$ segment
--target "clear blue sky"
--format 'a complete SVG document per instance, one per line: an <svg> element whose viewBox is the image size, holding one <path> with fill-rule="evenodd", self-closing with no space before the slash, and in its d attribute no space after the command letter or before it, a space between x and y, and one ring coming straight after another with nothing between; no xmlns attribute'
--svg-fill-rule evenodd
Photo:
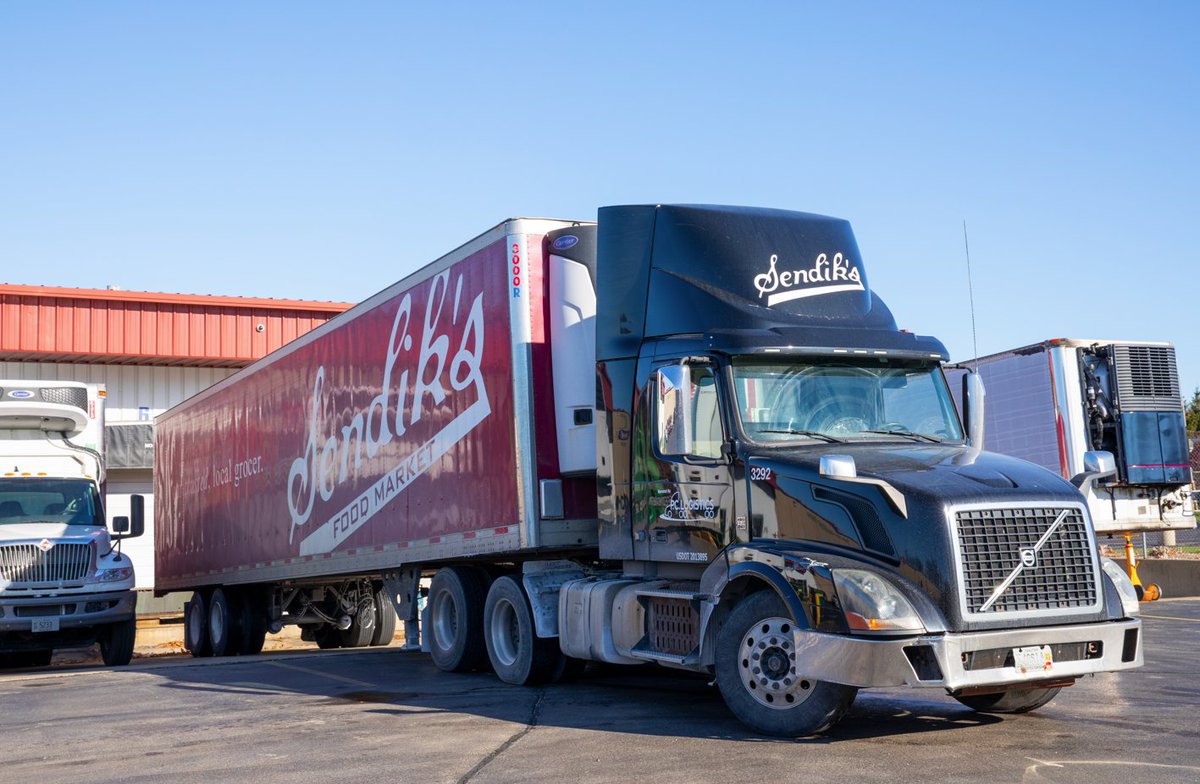
<svg viewBox="0 0 1200 784"><path fill-rule="evenodd" d="M709 202L770 206L836 215L853 222L872 282L907 329L943 338L956 360L973 355L962 225L969 227L979 351L983 354L1057 336L1175 341L1184 391L1200 386L1196 235L1200 209L1200 4L1192 2L750 3L535 3L50 3L29 1L0 4L0 280L12 283L358 301L506 217L519 215L591 219L598 205L637 202Z"/></svg>

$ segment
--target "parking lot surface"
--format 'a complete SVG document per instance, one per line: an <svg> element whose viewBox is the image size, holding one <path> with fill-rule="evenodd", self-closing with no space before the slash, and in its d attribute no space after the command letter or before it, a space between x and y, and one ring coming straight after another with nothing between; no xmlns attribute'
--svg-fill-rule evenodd
<svg viewBox="0 0 1200 784"><path fill-rule="evenodd" d="M729 715L714 688L701 678L654 668L593 668L578 682L529 689L505 685L489 674L452 675L438 672L424 655L388 648L353 651L289 651L242 659L154 658L118 670L84 666L0 673L0 783L13 782L250 782L578 782L841 781L870 782L1200 782L1200 674L1194 660L1200 644L1200 598L1144 604L1147 666L1134 672L1089 678L1064 691L1044 709L1022 716L995 717L973 713L939 691L862 691L847 718L824 736L798 740L767 739L747 731Z"/></svg>

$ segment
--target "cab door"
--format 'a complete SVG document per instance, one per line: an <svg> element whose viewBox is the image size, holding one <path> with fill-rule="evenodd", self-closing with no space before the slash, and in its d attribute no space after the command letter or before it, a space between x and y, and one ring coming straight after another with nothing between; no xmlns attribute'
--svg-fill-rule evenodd
<svg viewBox="0 0 1200 784"><path fill-rule="evenodd" d="M735 510L729 463L722 450L726 440L722 418L723 400L713 364L679 360L655 366L645 388L643 419L647 429L642 451L646 467L634 489L634 506L639 512L634 523L643 529L634 531L635 556L655 561L701 564L711 562L732 539Z"/></svg>

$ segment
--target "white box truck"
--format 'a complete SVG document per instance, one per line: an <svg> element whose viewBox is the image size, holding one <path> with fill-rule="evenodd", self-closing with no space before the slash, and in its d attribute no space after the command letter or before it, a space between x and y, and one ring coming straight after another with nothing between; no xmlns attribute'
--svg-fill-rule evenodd
<svg viewBox="0 0 1200 784"><path fill-rule="evenodd" d="M120 540L143 533L144 513L140 497L131 503L131 516L113 519L115 534L107 529L103 500L104 387L76 382L0 380L0 667L43 666L50 662L54 649L90 646L99 641L103 659L107 665L127 665L132 657L135 632L134 572L129 558L120 552Z"/></svg>

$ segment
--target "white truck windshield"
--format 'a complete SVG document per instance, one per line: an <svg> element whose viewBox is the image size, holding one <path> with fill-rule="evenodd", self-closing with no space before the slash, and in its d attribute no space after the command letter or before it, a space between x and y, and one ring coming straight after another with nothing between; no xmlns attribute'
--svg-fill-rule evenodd
<svg viewBox="0 0 1200 784"><path fill-rule="evenodd" d="M793 442L806 439L829 441L877 439L900 439L929 442L962 441L962 432L942 374L936 365L902 363L891 360L853 362L845 360L764 360L760 358L740 357L733 360L733 377L741 424L748 437L757 442Z"/></svg>
<svg viewBox="0 0 1200 784"><path fill-rule="evenodd" d="M104 524L98 496L92 483L83 479L60 479L45 477L0 477L0 525L54 522L75 525L93 526Z"/></svg>

